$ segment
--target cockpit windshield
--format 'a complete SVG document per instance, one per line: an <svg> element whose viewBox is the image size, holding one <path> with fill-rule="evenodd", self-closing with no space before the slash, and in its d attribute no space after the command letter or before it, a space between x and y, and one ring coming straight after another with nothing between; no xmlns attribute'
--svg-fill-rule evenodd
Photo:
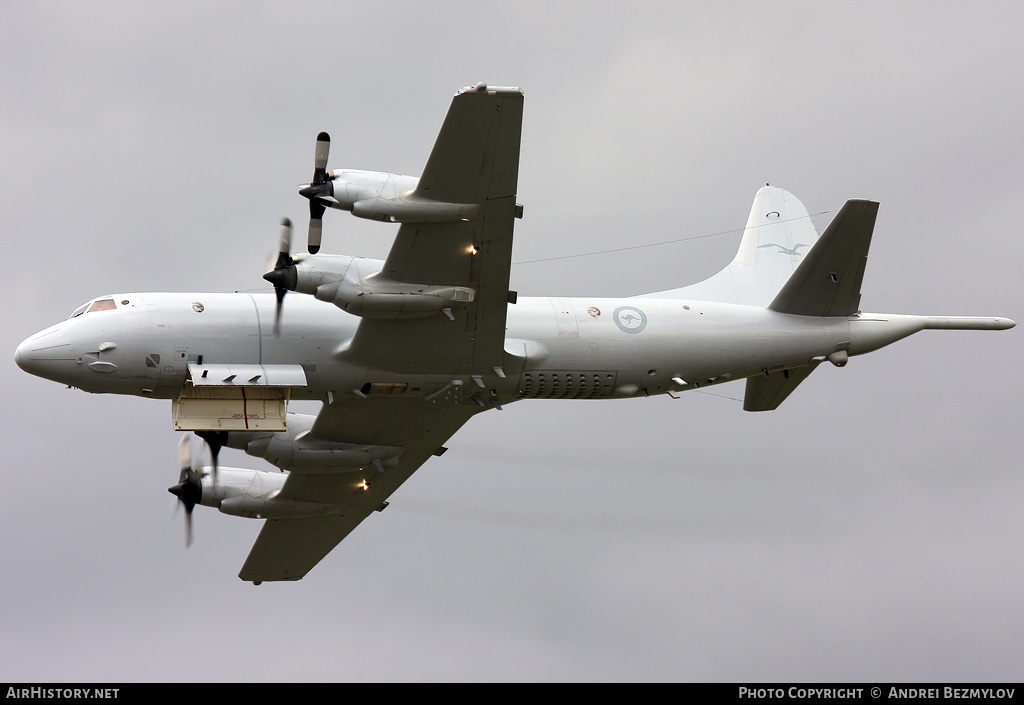
<svg viewBox="0 0 1024 705"><path fill-rule="evenodd" d="M112 310L116 310L116 304L112 298L107 298L103 299L97 299L89 302L77 308L68 318L74 318L83 314L96 311Z"/></svg>

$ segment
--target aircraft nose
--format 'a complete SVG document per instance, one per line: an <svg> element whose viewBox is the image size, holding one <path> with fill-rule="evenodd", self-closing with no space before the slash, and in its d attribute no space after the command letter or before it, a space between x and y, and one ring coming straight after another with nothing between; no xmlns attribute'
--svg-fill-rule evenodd
<svg viewBox="0 0 1024 705"><path fill-rule="evenodd" d="M68 332L64 326L57 325L40 332L24 340L15 351L15 362L23 370L34 375L62 382L60 377L64 376L70 366L75 364L76 360Z"/></svg>

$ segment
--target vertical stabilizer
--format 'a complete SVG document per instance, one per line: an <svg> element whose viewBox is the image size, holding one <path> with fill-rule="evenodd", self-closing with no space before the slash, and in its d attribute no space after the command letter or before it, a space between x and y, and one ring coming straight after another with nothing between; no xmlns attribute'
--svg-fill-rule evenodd
<svg viewBox="0 0 1024 705"><path fill-rule="evenodd" d="M730 264L714 276L697 284L657 294L658 296L758 306L767 306L798 267L804 257L819 238L805 207L794 195L780 188L765 186L760 189L755 196L738 252Z"/></svg>

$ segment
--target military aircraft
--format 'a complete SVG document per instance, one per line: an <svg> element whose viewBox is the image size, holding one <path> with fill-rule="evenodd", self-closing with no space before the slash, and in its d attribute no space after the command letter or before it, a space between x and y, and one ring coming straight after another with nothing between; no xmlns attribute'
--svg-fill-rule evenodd
<svg viewBox="0 0 1024 705"><path fill-rule="evenodd" d="M313 180L299 190L309 201L308 254L291 255L291 222L283 221L277 264L265 276L275 293L134 293L103 295L77 308L69 318L23 341L14 356L19 366L35 375L91 392L170 399L174 428L193 432L209 443L213 465L194 468L189 435L181 438L179 483L170 489L186 507L189 536L194 505L215 506L223 513L266 520L238 576L245 581L299 580L371 513L385 508L392 493L431 456L441 456L450 437L475 414L526 399L606 399L679 393L745 379L745 411L775 410L823 361L841 367L853 356L870 352L924 329L999 330L1014 327L1012 319L864 313L860 309L861 287L878 204L867 200L848 200L819 238L803 204L785 190L767 185L757 191L735 259L713 277L691 286L624 299L519 297L509 286L514 221L524 213L516 201L523 100L521 89L477 84L457 91L420 178L355 170L327 170L330 140L325 132L317 137ZM329 206L358 216L401 225L385 261L320 253L323 216ZM284 472L219 467L216 458L224 445L266 460ZM320 400L323 406L315 417L286 411L290 399Z"/></svg>

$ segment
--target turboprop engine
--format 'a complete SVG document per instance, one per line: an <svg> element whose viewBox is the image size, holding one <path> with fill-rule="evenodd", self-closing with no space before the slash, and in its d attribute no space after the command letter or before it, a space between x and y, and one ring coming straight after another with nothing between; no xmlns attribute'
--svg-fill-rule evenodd
<svg viewBox="0 0 1024 705"><path fill-rule="evenodd" d="M326 179L322 184L302 186L299 194L311 199L317 199L326 206L349 211L357 217L388 222L448 222L472 219L480 208L475 204L451 203L426 198L415 192L419 179L415 177L381 172L345 169L326 172Z"/></svg>
<svg viewBox="0 0 1024 705"><path fill-rule="evenodd" d="M274 270L263 277L274 284L280 300L285 290L313 295L317 299L331 303L351 314L368 318L416 318L444 312L450 316L451 307L473 302L476 295L474 288L392 281L381 277L383 261L339 255L299 255L292 258L283 251Z"/></svg>
<svg viewBox="0 0 1024 705"><path fill-rule="evenodd" d="M252 518L301 518L336 513L340 508L333 504L291 500L279 496L288 476L284 473L262 472L257 470L221 467L214 472L212 467L199 467L193 464L189 437L184 435L179 443L179 455L181 470L178 484L167 489L185 506L187 543L192 544L192 511L197 504L216 508L224 514Z"/></svg>
<svg viewBox="0 0 1024 705"><path fill-rule="evenodd" d="M327 170L331 141L328 133L322 131L317 137L314 158L314 174L311 183L300 185L299 194L308 199L310 207L310 221L308 235L308 251L312 254L319 252L322 236L322 217L327 207L350 211L356 217L388 222L436 223L469 220L477 215L480 207L476 204L444 202L429 198L418 192L419 181L417 177L380 172L348 169Z"/></svg>

